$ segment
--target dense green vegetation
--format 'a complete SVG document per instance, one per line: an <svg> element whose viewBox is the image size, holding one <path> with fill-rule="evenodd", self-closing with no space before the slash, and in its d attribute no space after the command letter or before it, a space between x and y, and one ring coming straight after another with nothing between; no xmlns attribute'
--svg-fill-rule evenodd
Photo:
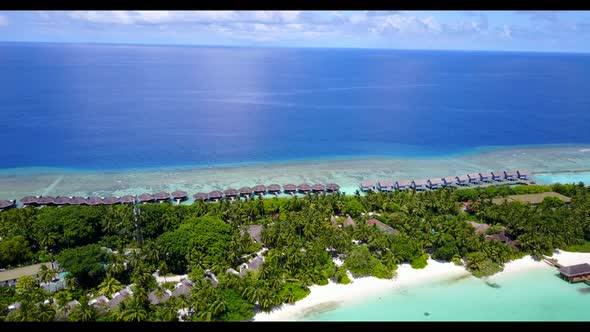
<svg viewBox="0 0 590 332"><path fill-rule="evenodd" d="M409 263L414 268L425 268L428 258L464 264L475 276L485 276L501 271L504 263L527 254L550 255L555 248L587 251L590 238L590 188L579 185L492 187L481 189L446 189L423 193L401 192L346 196L340 194L213 203L196 202L190 205L154 204L140 205L141 213L137 224L131 206L80 206L13 209L0 213L0 267L13 267L18 265L55 260L68 272L66 289L53 294L54 303L42 304L49 296L31 278L21 278L15 290L1 289L1 309L18 300L22 308L3 315L3 319L11 321L71 320L80 321L173 321L178 319L178 309L187 309L183 319L197 321L232 320L249 320L257 309L267 310L276 305L301 299L309 294L309 286L328 282L349 283L347 271L354 276L393 277L399 263ZM174 290L173 283L158 284L152 274L157 269L161 274L188 274L194 284L188 296L178 296L158 305L150 305L148 293L163 294L165 289ZM248 262L261 247L244 232L244 225L264 224L262 236L268 250L264 254L265 261L260 268L241 277L226 271ZM573 198L569 206L550 199L537 206L513 202L494 206L489 198L517 194L543 192L552 190ZM130 284L134 294L109 310L88 305L88 300L104 294L108 297ZM397 237L364 223L370 218L376 218L399 231ZM486 234L477 234L467 221L477 221L493 226ZM341 227L344 218L338 218L335 226L330 217L347 215L355 219L356 227ZM503 233L515 241L512 245L496 240L485 239L485 235ZM217 285L203 276L208 269L218 277ZM69 310L66 303L77 299L81 304ZM464 201L472 202L467 212L460 210ZM341 258L345 263L340 267L335 265L332 258ZM52 275L55 271L45 271L44 275Z"/></svg>

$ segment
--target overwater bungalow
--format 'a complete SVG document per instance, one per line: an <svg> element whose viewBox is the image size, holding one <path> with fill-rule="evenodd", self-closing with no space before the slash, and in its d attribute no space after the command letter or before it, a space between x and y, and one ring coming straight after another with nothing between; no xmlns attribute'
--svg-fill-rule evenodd
<svg viewBox="0 0 590 332"><path fill-rule="evenodd" d="M238 196L239 193L238 190L237 190L233 188L229 188L229 189L224 190L224 192L223 192L226 198L228 198L232 199Z"/></svg>
<svg viewBox="0 0 590 332"><path fill-rule="evenodd" d="M6 210L14 207L15 205L15 201L13 200L0 200L0 211Z"/></svg>
<svg viewBox="0 0 590 332"><path fill-rule="evenodd" d="M170 193L164 192L160 192L154 195L153 196L155 200L161 202L165 201L169 201L170 199Z"/></svg>
<svg viewBox="0 0 590 332"><path fill-rule="evenodd" d="M394 182L390 180L385 180L383 181L379 181L378 186L379 190L381 191L390 192L394 190Z"/></svg>
<svg viewBox="0 0 590 332"><path fill-rule="evenodd" d="M504 171L504 177L510 181L514 181L518 179L518 175L516 171L514 170L507 170L509 171Z"/></svg>
<svg viewBox="0 0 590 332"><path fill-rule="evenodd" d="M376 183L374 181L366 180L365 180L360 183L361 192L362 191L376 191L377 189Z"/></svg>
<svg viewBox="0 0 590 332"><path fill-rule="evenodd" d="M479 173L480 181L488 183L492 181L493 181L493 174L490 172L481 172Z"/></svg>
<svg viewBox="0 0 590 332"><path fill-rule="evenodd" d="M178 190L177 190L173 192L172 193L171 195L174 200L179 201L183 201L187 199L188 197L188 193L184 191Z"/></svg>
<svg viewBox="0 0 590 332"><path fill-rule="evenodd" d="M459 175L461 176L456 176L455 179L456 182L455 183L460 186L465 186L469 184L469 179L468 175Z"/></svg>
<svg viewBox="0 0 590 332"><path fill-rule="evenodd" d="M208 199L209 197L210 196L206 193L204 193L200 192L193 195L193 197L195 200L199 200L203 201Z"/></svg>
<svg viewBox="0 0 590 332"><path fill-rule="evenodd" d="M322 184L315 184L311 186L312 191L317 193L320 192L324 192L325 190L325 186Z"/></svg>
<svg viewBox="0 0 590 332"><path fill-rule="evenodd" d="M251 195L253 191L251 187L245 186L239 189L239 193L241 196L245 196L247 197Z"/></svg>
<svg viewBox="0 0 590 332"><path fill-rule="evenodd" d="M297 188L295 184L287 184L283 185L283 191L286 193L292 193L296 192Z"/></svg>
<svg viewBox="0 0 590 332"><path fill-rule="evenodd" d="M492 180L498 181L502 181L506 178L505 177L504 171L493 171L491 172L492 176Z"/></svg>
<svg viewBox="0 0 590 332"><path fill-rule="evenodd" d="M21 199L20 201L23 206L33 206L38 205L38 196L26 196L22 198Z"/></svg>
<svg viewBox="0 0 590 332"><path fill-rule="evenodd" d="M333 183L329 183L325 185L328 192L335 192L340 190L340 186L337 184Z"/></svg>
<svg viewBox="0 0 590 332"><path fill-rule="evenodd" d="M559 268L560 276L570 282L590 281L590 264L586 263L582 263L584 264L580 264L568 266L564 266Z"/></svg>
<svg viewBox="0 0 590 332"><path fill-rule="evenodd" d="M414 180L410 183L410 187L416 190L417 191L423 191L428 189L428 180L424 179L419 179L421 180Z"/></svg>
<svg viewBox="0 0 590 332"><path fill-rule="evenodd" d="M59 196L55 198L54 203L54 204L58 206L69 205L71 202L71 198L63 196Z"/></svg>
<svg viewBox="0 0 590 332"><path fill-rule="evenodd" d="M101 198L96 196L90 196L87 201L88 205L95 206L103 204L103 202Z"/></svg>
<svg viewBox="0 0 590 332"><path fill-rule="evenodd" d="M265 185L259 184L252 188L253 193L257 195L264 194L266 193L267 189Z"/></svg>
<svg viewBox="0 0 590 332"><path fill-rule="evenodd" d="M442 178L433 178L427 180L427 186L432 189L436 189L441 188L444 184L444 183Z"/></svg>
<svg viewBox="0 0 590 332"><path fill-rule="evenodd" d="M139 202L142 203L153 202L155 198L154 197L153 195L146 193L142 193L144 194L141 194L137 197Z"/></svg>
<svg viewBox="0 0 590 332"><path fill-rule="evenodd" d="M272 184L268 186L267 189L269 193L276 194L280 193L281 189L280 185L276 184Z"/></svg>
<svg viewBox="0 0 590 332"><path fill-rule="evenodd" d="M46 206L51 205L55 205L55 198L51 196L41 196L37 201L39 205Z"/></svg>
<svg viewBox="0 0 590 332"><path fill-rule="evenodd" d="M106 196L103 200L103 204L108 205L114 205L119 203L119 198L111 196L107 197Z"/></svg>
<svg viewBox="0 0 590 332"><path fill-rule="evenodd" d="M401 181L396 181L395 185L395 189L398 190L404 190L411 189L411 182L407 180L399 180Z"/></svg>
<svg viewBox="0 0 590 332"><path fill-rule="evenodd" d="M73 205L87 205L87 200L85 198L81 197L72 197L70 200L70 204Z"/></svg>
<svg viewBox="0 0 590 332"><path fill-rule="evenodd" d="M448 187L453 187L457 185L457 177L451 176L447 177L442 178L443 184L443 186Z"/></svg>
<svg viewBox="0 0 590 332"><path fill-rule="evenodd" d="M468 181L469 183L474 184L478 184L481 182L481 178L479 173L472 173L467 175Z"/></svg>
<svg viewBox="0 0 590 332"><path fill-rule="evenodd" d="M525 170L517 170L517 175L518 179L524 180L528 180L529 172Z"/></svg>
<svg viewBox="0 0 590 332"><path fill-rule="evenodd" d="M125 195L119 198L119 202L123 204L134 203L135 203L136 199L136 197L132 195Z"/></svg>
<svg viewBox="0 0 590 332"><path fill-rule="evenodd" d="M297 186L297 190L302 193L306 193L310 191L311 190L311 186L309 184L303 183Z"/></svg>
<svg viewBox="0 0 590 332"><path fill-rule="evenodd" d="M207 194L208 195L208 199L212 200L217 201L222 198L223 198L223 193L220 191L212 191Z"/></svg>

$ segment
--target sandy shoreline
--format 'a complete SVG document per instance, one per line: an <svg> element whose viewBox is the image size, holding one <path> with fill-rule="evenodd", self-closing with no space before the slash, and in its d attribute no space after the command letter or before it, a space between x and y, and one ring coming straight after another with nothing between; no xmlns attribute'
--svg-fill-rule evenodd
<svg viewBox="0 0 590 332"><path fill-rule="evenodd" d="M398 267L396 278L386 280L371 277L352 279L352 284L344 285L332 283L327 285L310 287L311 294L302 300L295 303L281 306L268 313L264 312L257 313L253 321L296 321L308 314L331 310L343 304L349 304L382 294L386 294L397 289L432 281L441 281L466 277L470 275L463 266L457 266L452 263L442 263L429 259L427 267L423 269L412 269L409 264L403 264ZM529 255L521 259L507 263L503 271L491 277L490 280L498 279L516 273L542 268L551 268L546 262L533 260ZM590 253L577 253L558 251L553 256L561 265L570 265L584 263L590 263Z"/></svg>

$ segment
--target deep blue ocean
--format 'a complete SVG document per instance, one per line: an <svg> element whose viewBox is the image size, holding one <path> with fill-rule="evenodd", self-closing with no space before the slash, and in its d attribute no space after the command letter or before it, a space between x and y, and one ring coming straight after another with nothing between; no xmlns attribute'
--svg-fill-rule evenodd
<svg viewBox="0 0 590 332"><path fill-rule="evenodd" d="M282 49L66 44L1 43L0 48L0 168L41 167L60 167L82 169L146 168L194 165L203 166L231 163L368 156L430 156L463 152L483 146L590 143L590 55L576 54L372 50L338 49Z"/></svg>

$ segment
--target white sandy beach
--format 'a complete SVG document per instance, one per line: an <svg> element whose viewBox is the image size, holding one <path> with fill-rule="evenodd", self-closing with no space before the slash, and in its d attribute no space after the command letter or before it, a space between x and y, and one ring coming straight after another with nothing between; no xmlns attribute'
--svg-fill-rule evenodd
<svg viewBox="0 0 590 332"><path fill-rule="evenodd" d="M350 303L391 291L397 288L434 281L442 281L469 275L465 268L451 263L442 263L429 259L427 267L423 269L412 269L409 264L401 264L397 270L397 276L389 280L385 280L371 277L352 279L352 283L345 285L330 282L327 286L310 286L311 294L302 300L295 303L281 306L268 313L264 312L257 313L253 321L294 321L312 311L329 310L343 303ZM546 262L533 260L529 255L521 259L507 263L503 271L491 277L492 280L516 273L538 268L551 268ZM590 253L576 253L559 251L552 256L562 265L570 265L584 263L590 263Z"/></svg>

